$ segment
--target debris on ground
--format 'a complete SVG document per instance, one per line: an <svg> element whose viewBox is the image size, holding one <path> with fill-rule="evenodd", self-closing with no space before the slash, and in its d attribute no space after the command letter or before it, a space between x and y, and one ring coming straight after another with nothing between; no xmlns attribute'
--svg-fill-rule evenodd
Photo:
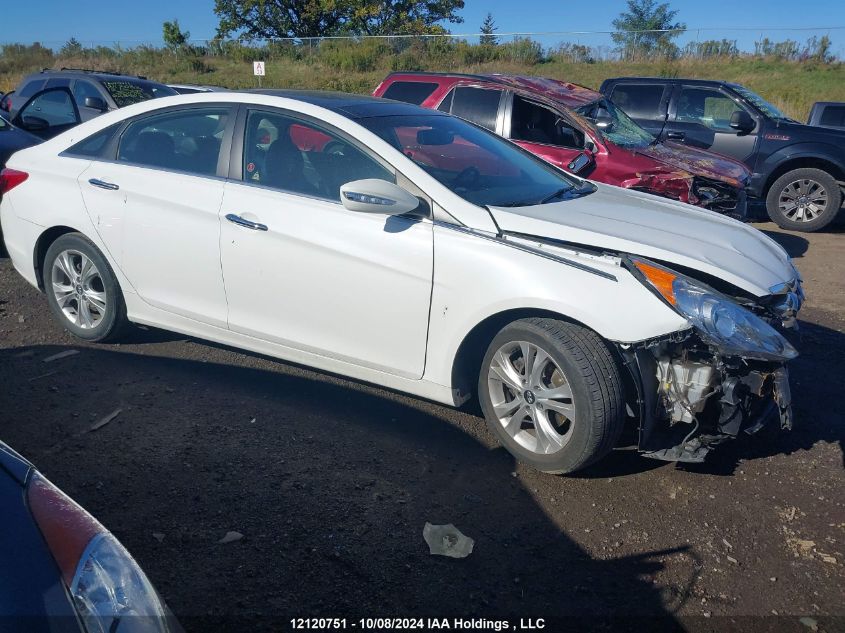
<svg viewBox="0 0 845 633"><path fill-rule="evenodd" d="M29 377L28 382L32 382L36 380L48 377L56 374L58 372L54 371L50 371L30 378Z"/></svg>
<svg viewBox="0 0 845 633"><path fill-rule="evenodd" d="M423 536L430 549L430 554L450 557L455 558L464 558L473 552L474 540L466 536L452 524L436 525L427 522L424 527Z"/></svg>
<svg viewBox="0 0 845 633"><path fill-rule="evenodd" d="M159 542L160 544L165 538L165 534L163 533L157 532L153 532L152 534L153 538Z"/></svg>
<svg viewBox="0 0 845 633"><path fill-rule="evenodd" d="M89 429L89 432L95 431L101 428L109 423L115 419L123 410L122 408L118 408L109 414L92 424Z"/></svg>
<svg viewBox="0 0 845 633"><path fill-rule="evenodd" d="M220 544L225 544L241 540L244 535L239 532L235 531L229 531L217 542Z"/></svg>
<svg viewBox="0 0 845 633"><path fill-rule="evenodd" d="M813 618L809 617L800 617L799 622L807 627L813 631L818 631L818 625L817 621Z"/></svg>
<svg viewBox="0 0 845 633"><path fill-rule="evenodd" d="M80 352L77 350L66 350L50 356L43 359L44 363L50 362L68 357L74 355L78 354Z"/></svg>

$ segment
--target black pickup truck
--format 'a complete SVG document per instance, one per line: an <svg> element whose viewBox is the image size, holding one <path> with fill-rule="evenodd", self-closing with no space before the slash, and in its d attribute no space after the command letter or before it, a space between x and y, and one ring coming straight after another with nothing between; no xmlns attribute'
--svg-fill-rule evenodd
<svg viewBox="0 0 845 633"><path fill-rule="evenodd" d="M845 131L803 124L788 117L757 94L739 84L709 80L627 77L609 79L603 82L600 90L632 118L662 141L674 141L724 154L744 162L753 173L748 195L764 201L770 218L783 228L807 232L820 230L835 219L842 202L845 183Z"/></svg>

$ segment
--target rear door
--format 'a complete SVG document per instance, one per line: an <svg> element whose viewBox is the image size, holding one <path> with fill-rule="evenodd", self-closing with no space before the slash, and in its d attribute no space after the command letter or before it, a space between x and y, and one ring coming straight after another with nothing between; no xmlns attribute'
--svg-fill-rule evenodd
<svg viewBox="0 0 845 633"><path fill-rule="evenodd" d="M614 83L606 90L605 94L616 106L620 108L630 117L653 135L659 136L663 131L667 116L667 111L672 91L672 84L644 80L640 82L624 82Z"/></svg>
<svg viewBox="0 0 845 633"><path fill-rule="evenodd" d="M758 115L731 95L717 87L689 84L680 84L675 88L662 140L678 141L688 145L708 150L734 158L749 165L753 164L752 160L757 142L760 125ZM731 115L738 110L745 110L757 123L755 129L748 133L740 133L730 127Z"/></svg>
<svg viewBox="0 0 845 633"><path fill-rule="evenodd" d="M220 262L219 240L220 236L219 212L228 165L228 151L221 151L222 145L230 143L232 120L230 104L197 104L147 113L130 121L107 143L110 149L100 152L78 181L92 222L113 258L141 298L155 308L219 327L226 327L227 308ZM71 147L69 154L80 151Z"/></svg>

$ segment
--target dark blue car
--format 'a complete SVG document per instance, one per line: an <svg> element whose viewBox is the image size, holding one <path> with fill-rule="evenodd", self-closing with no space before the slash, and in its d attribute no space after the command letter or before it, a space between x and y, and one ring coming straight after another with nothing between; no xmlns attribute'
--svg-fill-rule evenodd
<svg viewBox="0 0 845 633"><path fill-rule="evenodd" d="M6 445L0 441L0 590L0 629L4 632L49 633L121 633L140 631L147 633L166 633L182 630L142 570L118 540L88 513L38 472L32 465Z"/></svg>

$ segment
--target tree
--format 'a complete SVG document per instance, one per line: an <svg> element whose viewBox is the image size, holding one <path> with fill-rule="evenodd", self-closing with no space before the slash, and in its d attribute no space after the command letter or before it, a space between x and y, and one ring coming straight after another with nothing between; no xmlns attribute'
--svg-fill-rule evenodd
<svg viewBox="0 0 845 633"><path fill-rule="evenodd" d="M174 51L185 47L190 37L190 32L182 32L177 19L171 22L163 22L163 39L166 47Z"/></svg>
<svg viewBox="0 0 845 633"><path fill-rule="evenodd" d="M412 34L446 33L440 22L463 22L457 12L464 7L464 0L215 0L215 12L220 19L217 32L219 38L234 35L246 39L271 39L288 37L307 38L342 34L359 35Z"/></svg>
<svg viewBox="0 0 845 633"><path fill-rule="evenodd" d="M678 51L672 40L687 28L685 23L673 21L679 11L670 9L668 3L657 4L654 0L627 0L628 12L623 12L612 23L616 31L612 35L614 42L620 46L626 56L649 56L657 53L675 56Z"/></svg>
<svg viewBox="0 0 845 633"><path fill-rule="evenodd" d="M83 47L79 41L75 37L71 37L60 50L60 55L63 57L74 57L82 55L84 51Z"/></svg>
<svg viewBox="0 0 845 633"><path fill-rule="evenodd" d="M479 43L483 45L495 45L498 43L498 39L494 33L498 30L493 19L492 13L488 12L481 26L480 30L482 34Z"/></svg>

